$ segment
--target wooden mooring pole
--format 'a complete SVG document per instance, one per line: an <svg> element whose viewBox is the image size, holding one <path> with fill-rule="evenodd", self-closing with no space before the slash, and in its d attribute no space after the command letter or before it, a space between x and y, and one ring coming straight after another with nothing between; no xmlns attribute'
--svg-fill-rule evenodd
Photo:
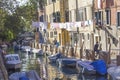
<svg viewBox="0 0 120 80"><path fill-rule="evenodd" d="M8 74L3 61L2 54L1 56L2 52L0 55L0 69L2 76L3 74L3 79L6 80L8 80Z"/></svg>

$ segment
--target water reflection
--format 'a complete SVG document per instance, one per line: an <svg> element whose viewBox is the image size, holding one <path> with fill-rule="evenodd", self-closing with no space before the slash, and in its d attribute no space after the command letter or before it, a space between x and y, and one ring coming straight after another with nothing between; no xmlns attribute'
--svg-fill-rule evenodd
<svg viewBox="0 0 120 80"><path fill-rule="evenodd" d="M87 75L83 74L85 75L80 74L78 77L78 80L89 80L87 79L92 80L108 80L107 77L107 76L94 75Z"/></svg>
<svg viewBox="0 0 120 80"><path fill-rule="evenodd" d="M60 68L57 68L55 64L49 64L53 67L52 68L54 67L53 73L55 71L56 73L56 71L61 73L58 74L63 76L59 77L61 76L56 76L55 78L49 79L52 80L108 80L107 77L108 76L96 75L90 75L82 74L78 74L78 72L76 68L73 68L63 67L59 69ZM56 75L58 75L57 73Z"/></svg>

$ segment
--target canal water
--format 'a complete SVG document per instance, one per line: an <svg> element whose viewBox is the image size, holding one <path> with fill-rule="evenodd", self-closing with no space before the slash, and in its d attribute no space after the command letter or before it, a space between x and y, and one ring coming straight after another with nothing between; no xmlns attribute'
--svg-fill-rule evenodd
<svg viewBox="0 0 120 80"><path fill-rule="evenodd" d="M50 63L48 59L46 58L48 57L43 56L39 56L36 54L30 54L30 55L26 52L22 52L20 51L18 52L22 61L22 67L21 71L36 70L38 74L42 79L47 80L111 80L113 79L108 79L108 76L104 76L92 75L78 74L77 70L74 68L66 68L68 67L59 68L54 64Z"/></svg>

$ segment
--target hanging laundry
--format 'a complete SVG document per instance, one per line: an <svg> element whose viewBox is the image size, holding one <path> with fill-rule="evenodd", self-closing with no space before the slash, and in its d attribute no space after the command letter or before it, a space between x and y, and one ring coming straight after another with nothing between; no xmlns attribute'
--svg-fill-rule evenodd
<svg viewBox="0 0 120 80"><path fill-rule="evenodd" d="M53 23L54 28L58 29L59 27L60 29L59 24L59 23Z"/></svg>
<svg viewBox="0 0 120 80"><path fill-rule="evenodd" d="M85 25L83 20L81 23L81 27L84 27Z"/></svg>
<svg viewBox="0 0 120 80"><path fill-rule="evenodd" d="M51 23L50 25L50 29L54 29L54 23Z"/></svg>
<svg viewBox="0 0 120 80"><path fill-rule="evenodd" d="M59 27L62 28L66 28L66 24L64 23L59 23Z"/></svg>
<svg viewBox="0 0 120 80"><path fill-rule="evenodd" d="M70 23L69 22L65 23L66 25L66 29L69 31L71 31Z"/></svg>
<svg viewBox="0 0 120 80"><path fill-rule="evenodd" d="M84 23L87 28L88 25L88 21L84 21L86 22Z"/></svg>
<svg viewBox="0 0 120 80"><path fill-rule="evenodd" d="M75 27L79 27L79 22L75 22Z"/></svg>
<svg viewBox="0 0 120 80"><path fill-rule="evenodd" d="M91 25L94 23L90 20L88 20L88 24Z"/></svg>
<svg viewBox="0 0 120 80"><path fill-rule="evenodd" d="M32 21L32 27L36 27L34 28L40 27L39 22L36 22Z"/></svg>

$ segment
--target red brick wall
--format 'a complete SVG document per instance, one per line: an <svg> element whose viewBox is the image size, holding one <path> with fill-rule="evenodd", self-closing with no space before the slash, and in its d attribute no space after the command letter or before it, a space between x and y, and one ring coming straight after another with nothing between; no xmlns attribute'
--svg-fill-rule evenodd
<svg viewBox="0 0 120 80"><path fill-rule="evenodd" d="M117 17L116 12L116 8L114 7L112 8L111 9L111 25L116 25L116 15Z"/></svg>
<svg viewBox="0 0 120 80"><path fill-rule="evenodd" d="M109 8L111 11L111 25L116 25L117 14L116 16L118 10L120 13L120 0L101 0L102 2L102 3L101 7L102 5L101 9L105 9ZM98 10L98 0L94 0L94 7L95 11Z"/></svg>
<svg viewBox="0 0 120 80"><path fill-rule="evenodd" d="M106 8L108 8L115 5L115 0L106 0Z"/></svg>

